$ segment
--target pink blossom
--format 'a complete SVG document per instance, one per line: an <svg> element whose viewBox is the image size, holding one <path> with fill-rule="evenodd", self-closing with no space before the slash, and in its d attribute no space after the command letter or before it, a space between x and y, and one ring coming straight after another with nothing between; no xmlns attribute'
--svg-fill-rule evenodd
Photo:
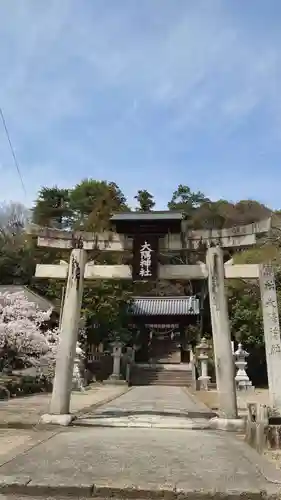
<svg viewBox="0 0 281 500"><path fill-rule="evenodd" d="M41 327L50 318L51 310L47 312L40 311L37 306L26 299L24 292L14 293L6 293L0 294L0 359L12 357L14 361L21 361L24 365L39 364L43 361L50 363L54 363L59 338L58 329L44 331Z"/></svg>

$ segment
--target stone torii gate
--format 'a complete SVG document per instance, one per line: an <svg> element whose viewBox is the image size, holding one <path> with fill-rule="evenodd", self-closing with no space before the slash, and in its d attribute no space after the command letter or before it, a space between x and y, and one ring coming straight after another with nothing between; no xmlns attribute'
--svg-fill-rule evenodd
<svg viewBox="0 0 281 500"><path fill-rule="evenodd" d="M164 251L178 251L184 249L196 250L203 242L207 247L206 263L191 265L158 265L158 278L168 280L191 279L208 279L208 283L215 359L217 385L219 396L219 408L226 419L237 419L237 407L234 377L234 370L227 302L225 291L225 278L256 279L260 281L267 363L269 389L272 406L281 410L281 349L280 332L274 274L270 265L232 265L223 261L223 248L251 246L255 244L257 234L267 232L270 228L270 219L259 223L222 230L202 231L187 231L184 220L181 224L181 234L169 234L159 239L159 250ZM73 367L83 291L84 280L107 279L132 279L132 268L127 265L96 265L93 261L87 262L87 250L114 251L132 250L134 243L132 237L114 233L104 233L99 235L83 232L69 233L71 232L32 226L29 232L38 236L38 246L58 248L71 250L69 264L63 261L59 265L37 264L35 277L42 278L67 279L67 284L62 316L60 337L54 382L49 415L44 415L44 422L67 425L71 422L70 403Z"/></svg>

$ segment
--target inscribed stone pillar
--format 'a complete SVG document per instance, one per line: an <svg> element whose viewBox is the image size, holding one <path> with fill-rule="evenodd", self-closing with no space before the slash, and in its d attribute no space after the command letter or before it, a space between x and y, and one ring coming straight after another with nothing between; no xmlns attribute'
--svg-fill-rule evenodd
<svg viewBox="0 0 281 500"><path fill-rule="evenodd" d="M71 253L68 274L67 285L63 309L60 334L60 339L56 362L56 368L50 409L50 413L54 415L66 415L70 413L70 402L74 361L80 316L84 279L84 275L86 260L86 251L82 249L73 249Z"/></svg>
<svg viewBox="0 0 281 500"><path fill-rule="evenodd" d="M272 266L268 265L260 265L260 288L262 307L265 345L269 391L270 405L281 413L281 350L280 329L277 298L274 273Z"/></svg>
<svg viewBox="0 0 281 500"><path fill-rule="evenodd" d="M207 251L208 285L213 338L215 361L217 387L219 398L219 405L224 417L230 419L237 418L237 406L234 376L234 364L232 350L227 301L225 286L223 252L222 248L216 247L210 247Z"/></svg>

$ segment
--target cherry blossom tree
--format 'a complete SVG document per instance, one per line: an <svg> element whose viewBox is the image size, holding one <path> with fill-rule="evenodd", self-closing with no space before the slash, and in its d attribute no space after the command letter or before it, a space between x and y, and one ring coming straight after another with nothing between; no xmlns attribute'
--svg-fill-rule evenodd
<svg viewBox="0 0 281 500"><path fill-rule="evenodd" d="M51 310L44 312L40 311L37 306L26 299L24 292L10 293L6 293L0 294L0 367L11 369L32 366L40 367L42 365L52 368L54 367L57 348L59 338L57 329L46 329L46 324L49 319L51 314Z"/></svg>

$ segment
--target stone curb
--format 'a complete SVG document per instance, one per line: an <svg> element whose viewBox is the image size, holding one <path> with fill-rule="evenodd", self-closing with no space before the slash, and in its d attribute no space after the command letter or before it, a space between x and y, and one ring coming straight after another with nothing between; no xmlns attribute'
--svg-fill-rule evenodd
<svg viewBox="0 0 281 500"><path fill-rule="evenodd" d="M82 496L88 498L102 498L106 499L111 498L129 500L156 500L160 499L171 500L252 500L276 500L280 498L278 489L269 491L255 489L247 490L239 490L239 489L223 491L209 490L193 490L183 489L171 486L160 486L156 489L154 488L148 489L129 486L119 487L102 486L94 484L71 484L71 480L66 484L39 484L33 481L28 477L24 477L5 476L0 479L0 494L20 495L37 498L48 496L49 497L64 496L77 498Z"/></svg>
<svg viewBox="0 0 281 500"><path fill-rule="evenodd" d="M142 422L95 422L88 419L82 419L73 421L72 425L76 427L111 428L148 428L163 429L170 430L168 429L185 430L209 430L208 423L203 424L197 423L188 423L187 425L183 425L176 423L170 423L160 422L156 423Z"/></svg>
<svg viewBox="0 0 281 500"><path fill-rule="evenodd" d="M8 421L6 422L0 421L0 429L12 429L27 430L35 428L38 429L52 429L54 426L51 424L46 424L40 423L40 419L41 415L36 422L32 422L28 423L29 422L15 421L14 422ZM80 416L86 412L90 412L93 410L113 401L124 394L133 388L126 386L123 391L116 395L107 398L100 401L89 406L86 406L79 410L73 412L74 417L74 421Z"/></svg>

